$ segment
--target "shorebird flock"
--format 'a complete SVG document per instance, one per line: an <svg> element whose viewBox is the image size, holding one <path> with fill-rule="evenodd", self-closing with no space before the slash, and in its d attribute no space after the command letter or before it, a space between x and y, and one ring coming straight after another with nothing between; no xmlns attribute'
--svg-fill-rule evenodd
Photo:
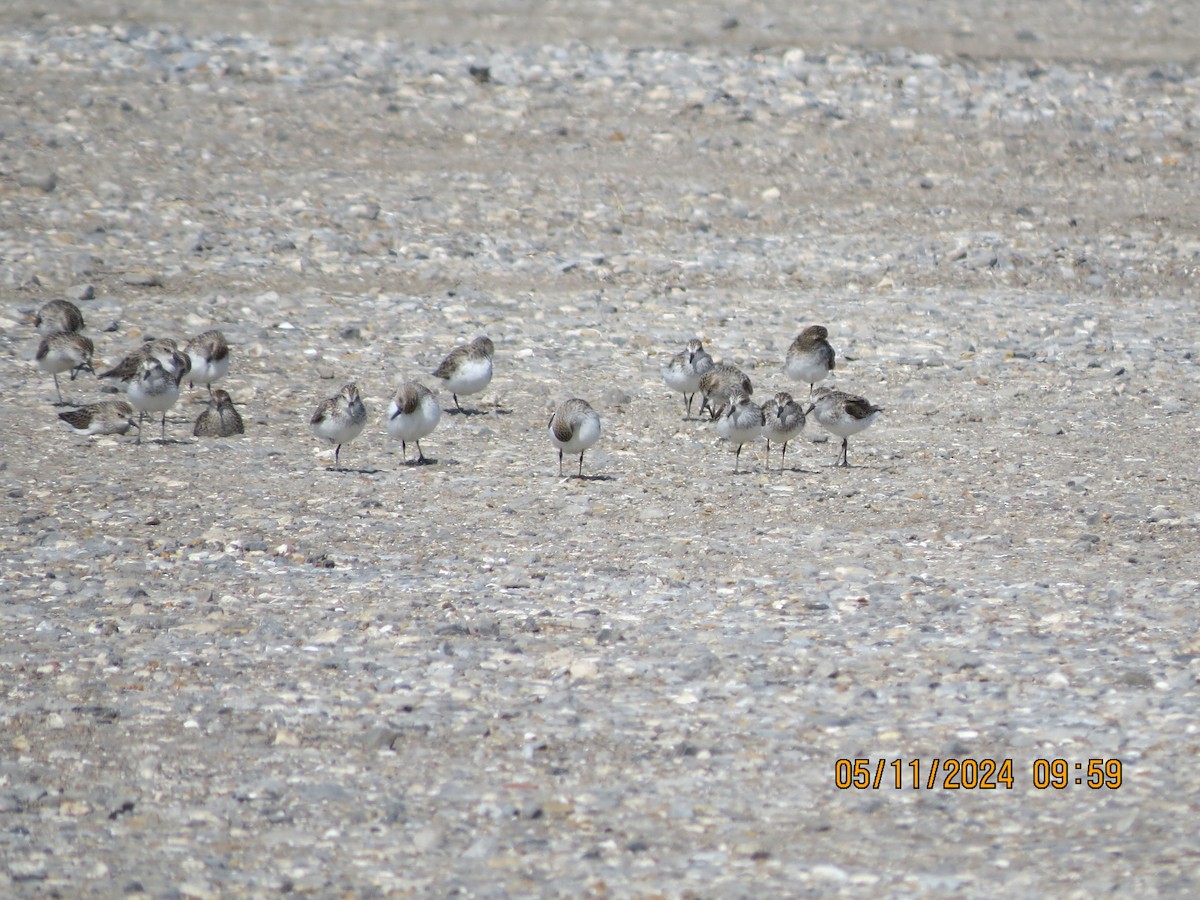
<svg viewBox="0 0 1200 900"><path fill-rule="evenodd" d="M59 418L75 432L84 436L107 434L123 435L137 427L137 443L141 444L143 423L147 414L161 414L161 440L166 441L166 414L179 400L181 384L186 377L191 388L200 383L208 388L209 404L194 423L193 435L203 437L225 437L244 433L244 424L228 393L211 387L229 371L230 353L226 339L219 330L209 330L185 342L182 350L172 338L148 340L110 369L97 374L93 365L94 344L81 332L85 325L81 311L70 301L52 300L41 307L33 321L41 337L34 358L41 369L54 375L58 406L65 406L58 375L69 371L72 382L83 371L122 386L127 400L102 400L59 413Z"/></svg>
<svg viewBox="0 0 1200 900"><path fill-rule="evenodd" d="M810 414L826 430L843 439L836 464L848 468L848 438L872 425L884 410L860 396L818 385L836 368L836 354L828 339L828 329L814 324L804 329L789 346L782 371L791 379L809 387L809 405L806 410L789 392L780 391L761 406L752 401L753 386L749 376L732 364L714 362L699 339L693 339L662 367L662 378L666 386L684 395L686 419L690 418L695 393L701 393L702 399L699 414L708 411L719 435L736 446L734 472L738 472L742 447L761 438L766 438L768 464L771 440L781 445L780 471L784 466L788 443L803 432Z"/></svg>
<svg viewBox="0 0 1200 900"><path fill-rule="evenodd" d="M244 423L228 392L212 387L230 371L230 347L220 330L208 330L180 344L164 337L147 341L111 368L98 374L93 367L94 345L83 333L84 320L79 308L66 300L52 300L40 308L33 322L41 337L35 356L39 368L53 375L59 406L66 406L58 376L69 372L73 382L83 371L122 386L127 399L98 401L59 413L59 418L78 435L123 435L135 427L139 445L146 416L160 415L160 440L166 443L166 413L178 402L183 382L208 387L209 404L194 422L194 437L221 438L244 434ZM760 406L752 400L753 386L748 375L733 364L715 362L696 337L660 367L664 385L683 396L686 420L690 420L696 393L701 395L698 418L706 412L718 435L734 446L734 474L739 473L742 448L765 437L769 469L772 440L780 447L780 472L784 469L788 445L803 433L809 417L842 440L835 465L848 468L848 439L872 425L884 410L863 397L819 385L836 369L836 355L823 325L806 327L789 346L781 371L791 380L809 387L807 408L786 391L778 392ZM383 421L387 435L399 444L407 465L409 441L415 445L415 465L430 463L419 443L437 428L443 411L433 391L417 381L404 381L391 398ZM455 412L467 414L459 400L483 392L492 381L495 346L489 337L481 336L452 350L430 374L453 397ZM340 452L366 429L369 413L356 383L352 382L318 405L309 422L313 435L334 447L334 470L341 470ZM586 400L572 397L558 405L547 425L549 440L558 451L560 476L564 475L564 456L578 454L576 477L583 478L584 455L601 437L601 418Z"/></svg>

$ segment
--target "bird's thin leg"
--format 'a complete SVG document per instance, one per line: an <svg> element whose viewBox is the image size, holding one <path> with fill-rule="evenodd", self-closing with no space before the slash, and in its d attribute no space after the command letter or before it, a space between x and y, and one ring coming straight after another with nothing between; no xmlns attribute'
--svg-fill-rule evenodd
<svg viewBox="0 0 1200 900"><path fill-rule="evenodd" d="M58 401L59 405L63 404L59 382L57 373L53 373L54 382L56 387L56 392L58 397Z"/></svg>
<svg viewBox="0 0 1200 900"><path fill-rule="evenodd" d="M456 395L452 393L452 396L454 400L456 407L459 412L463 412L461 405L460 405Z"/></svg>
<svg viewBox="0 0 1200 900"><path fill-rule="evenodd" d="M848 460L848 437L844 437L842 444L842 455L841 466L849 469Z"/></svg>
<svg viewBox="0 0 1200 900"><path fill-rule="evenodd" d="M584 451L581 451L579 461L578 477L582 478L582 466L584 454Z"/></svg>
<svg viewBox="0 0 1200 900"><path fill-rule="evenodd" d="M685 420L690 419L690 412L692 404L694 399L695 394L694 392L689 395L685 395L686 409Z"/></svg>
<svg viewBox="0 0 1200 900"><path fill-rule="evenodd" d="M166 416L165 411L162 413L161 424L161 442L165 444L165 420Z"/></svg>
<svg viewBox="0 0 1200 900"><path fill-rule="evenodd" d="M405 465L407 462L406 443L402 438L402 454Z"/></svg>
<svg viewBox="0 0 1200 900"><path fill-rule="evenodd" d="M740 458L740 451L743 445L739 444L735 453L735 467L734 474L738 474L738 466Z"/></svg>
<svg viewBox="0 0 1200 900"><path fill-rule="evenodd" d="M415 441L418 453L418 458L417 460L418 464L422 464L426 462L426 458L424 456L419 444L419 441Z"/></svg>
<svg viewBox="0 0 1200 900"><path fill-rule="evenodd" d="M562 477L563 473L563 452L561 448L559 451L560 477Z"/></svg>
<svg viewBox="0 0 1200 900"><path fill-rule="evenodd" d="M141 427L144 420L145 411L140 411L139 414L138 429L138 433L136 443L139 446L141 442L142 431Z"/></svg>
<svg viewBox="0 0 1200 900"><path fill-rule="evenodd" d="M784 470L784 465L786 454L787 442L785 441L783 445L781 456L781 465L780 472L782 473Z"/></svg>
<svg viewBox="0 0 1200 900"><path fill-rule="evenodd" d="M340 470L339 456L340 458L340 443L335 448L335 470Z"/></svg>

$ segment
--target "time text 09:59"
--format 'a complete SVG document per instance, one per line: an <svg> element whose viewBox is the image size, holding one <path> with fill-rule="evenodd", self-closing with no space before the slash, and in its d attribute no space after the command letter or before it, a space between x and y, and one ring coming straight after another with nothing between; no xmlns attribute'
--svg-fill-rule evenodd
<svg viewBox="0 0 1200 900"><path fill-rule="evenodd" d="M1017 782L1013 759L933 758L906 760L838 759L835 764L835 786L839 789L874 789L1013 790ZM1089 759L1085 762L1040 758L1033 761L1030 771L1030 783L1036 789L1064 789L1075 786L1099 790L1121 788L1123 781L1123 767L1120 759Z"/></svg>

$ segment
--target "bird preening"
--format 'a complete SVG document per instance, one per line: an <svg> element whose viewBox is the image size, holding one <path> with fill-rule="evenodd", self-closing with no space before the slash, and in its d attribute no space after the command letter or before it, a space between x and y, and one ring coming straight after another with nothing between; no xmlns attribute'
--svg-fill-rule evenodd
<svg viewBox="0 0 1200 900"><path fill-rule="evenodd" d="M563 463L564 453L579 453L578 477L582 477L584 453L598 442L601 432L601 425L599 416L587 401L577 398L571 398L559 405L549 420L548 428L552 443L559 449L559 476L563 476Z"/></svg>

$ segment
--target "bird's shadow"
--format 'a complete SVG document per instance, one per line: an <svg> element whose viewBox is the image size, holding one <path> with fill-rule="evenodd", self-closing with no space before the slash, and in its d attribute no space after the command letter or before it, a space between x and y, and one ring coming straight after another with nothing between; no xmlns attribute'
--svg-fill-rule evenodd
<svg viewBox="0 0 1200 900"><path fill-rule="evenodd" d="M360 468L356 468L344 466L327 466L324 471L331 472L348 474L369 475L379 474L381 470L377 469Z"/></svg>
<svg viewBox="0 0 1200 900"><path fill-rule="evenodd" d="M469 408L465 409L459 408L451 408L443 410L447 415L462 416L466 418L477 416L496 415L512 415L511 410L497 407L490 409Z"/></svg>
<svg viewBox="0 0 1200 900"><path fill-rule="evenodd" d="M576 482L580 481L587 482L609 482L617 480L614 476L603 474L586 475L572 474L564 474L560 476L553 476L555 479L566 482Z"/></svg>
<svg viewBox="0 0 1200 900"><path fill-rule="evenodd" d="M877 465L869 463L854 464L854 463L844 466L839 463L831 463L824 467L825 471L842 471L863 470L872 472L889 473L894 473L899 471L895 466L883 464Z"/></svg>

